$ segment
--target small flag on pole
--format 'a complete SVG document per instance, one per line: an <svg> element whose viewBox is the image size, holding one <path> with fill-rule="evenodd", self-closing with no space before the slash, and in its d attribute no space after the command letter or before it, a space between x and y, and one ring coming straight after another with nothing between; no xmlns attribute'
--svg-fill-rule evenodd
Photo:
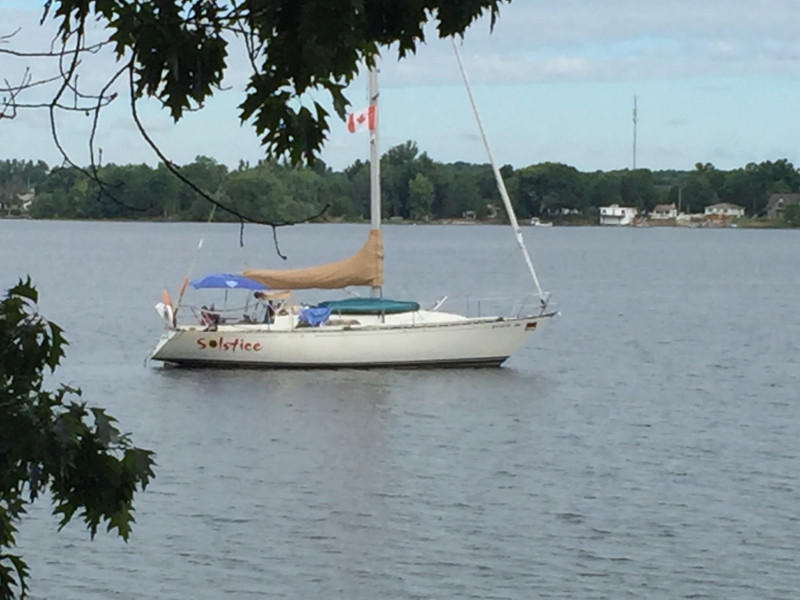
<svg viewBox="0 0 800 600"><path fill-rule="evenodd" d="M367 129L371 131L375 129L375 106L372 105L361 111L353 113L349 113L347 119L347 128L352 134L360 129Z"/></svg>

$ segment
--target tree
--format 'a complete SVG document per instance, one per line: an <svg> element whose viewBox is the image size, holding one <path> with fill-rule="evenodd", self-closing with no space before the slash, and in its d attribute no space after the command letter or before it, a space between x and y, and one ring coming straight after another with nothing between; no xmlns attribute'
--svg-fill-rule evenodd
<svg viewBox="0 0 800 600"><path fill-rule="evenodd" d="M482 167L478 167L461 162L449 164L439 165L430 178L435 190L433 209L434 214L440 218L461 218L466 211L471 211L478 215L482 205L485 213L485 204L482 200L477 183Z"/></svg>
<svg viewBox="0 0 800 600"><path fill-rule="evenodd" d="M114 92L119 81L125 82L135 100L148 96L160 100L176 122L187 112L198 108L219 89L236 52L250 67L249 79L239 108L241 121L253 124L269 156L289 156L293 162L311 161L320 150L329 129L329 114L318 101L309 102L310 92L326 92L337 115L343 119L349 103L343 92L363 64L373 65L382 48L396 47L399 59L413 52L425 39L424 27L428 21L435 21L439 37L461 35L472 22L488 10L493 27L503 0L395 0L391 2L365 2L361 0L230 0L222 3L191 0L161 0L157 2L131 2L127 0L46 0L42 22L53 19L59 31L59 46L54 52L23 55L31 57L49 55L63 65L63 78L52 82L54 91L52 101L38 104L38 108L98 111L118 99ZM76 90L83 58L102 51L111 52L120 68L109 76L97 90ZM14 116L24 105L19 96L43 83L30 80L28 73L20 85L7 85L3 90L11 97L0 109L2 116ZM80 102L70 105L65 99L76 91ZM91 32L106 32L92 39Z"/></svg>
<svg viewBox="0 0 800 600"><path fill-rule="evenodd" d="M227 167L218 163L215 159L203 156L197 156L193 162L180 168L181 172L190 180L206 192L216 197L219 189L223 183L227 174ZM182 185L177 191L179 199L177 203L179 208L178 214L184 217L191 215L191 218L208 219L210 210L207 203L203 202L201 194Z"/></svg>
<svg viewBox="0 0 800 600"><path fill-rule="evenodd" d="M613 204L619 204L622 202L621 189L621 178L618 174L612 173L607 174L599 172L592 175L591 183L590 200L593 207L607 206Z"/></svg>
<svg viewBox="0 0 800 600"><path fill-rule="evenodd" d="M382 48L396 47L399 59L416 51L417 45L425 41L424 25L435 20L439 37L460 36L477 17L488 11L492 28L504 0L397 0L390 2L355 0L230 0L223 2L192 0L160 0L156 2L131 2L127 0L45 0L42 24L52 18L59 33L49 51L26 53L0 47L0 53L28 59L54 60L58 77L35 81L27 64L18 84L7 82L0 89L6 96L0 106L0 118L13 118L23 109L47 109L54 141L65 162L96 181L102 194L113 195L98 173L95 140L101 110L128 94L131 116L140 134L169 171L206 201L239 220L277 227L293 223L246 215L223 203L218 195L195 184L174 165L149 135L138 116L137 101L143 98L156 98L177 122L188 111L201 110L205 101L221 88L231 57L237 50L251 72L238 110L241 121L253 125L269 158L287 156L293 164L314 162L330 128L328 111L315 99L318 91L327 92L335 112L343 120L349 103L343 92L363 64L374 66ZM89 140L90 168L79 167L60 144L57 115L61 111L79 111L93 116ZM119 67L89 91L77 83L82 72L88 75L79 81L98 81L91 59L110 52ZM22 95L50 89L49 96L23 103ZM17 32L0 36L0 43L10 41ZM309 220L320 215L305 215L297 220Z"/></svg>
<svg viewBox="0 0 800 600"><path fill-rule="evenodd" d="M785 224L791 227L800 227L800 205L794 204L786 207L783 216L783 220Z"/></svg>
<svg viewBox="0 0 800 600"><path fill-rule="evenodd" d="M746 208L748 215L752 217L758 216L759 211L765 208L767 195L765 190L756 177L753 176L753 172L743 168L739 168L725 173L725 184L722 193L720 197L723 201L741 205Z"/></svg>
<svg viewBox="0 0 800 600"><path fill-rule="evenodd" d="M558 214L562 208L583 210L587 207L589 202L584 177L573 167L558 163L544 163L528 167L519 171L520 187L519 209L524 216L542 216L552 214Z"/></svg>
<svg viewBox="0 0 800 600"><path fill-rule="evenodd" d="M625 206L635 206L641 212L650 212L659 201L659 197L653 181L652 171L646 169L637 169L623 172L620 182L620 191L622 202Z"/></svg>
<svg viewBox="0 0 800 600"><path fill-rule="evenodd" d="M385 152L380 161L382 206L383 214L388 217L399 216L406 218L410 217L408 201L409 182L415 173L415 164L418 153L418 148L415 142L409 140L402 144L396 145Z"/></svg>
<svg viewBox="0 0 800 600"><path fill-rule="evenodd" d="M351 191L354 207L354 211L362 218L370 214L370 167L369 163L357 159L353 164L346 168L344 172L351 186Z"/></svg>
<svg viewBox="0 0 800 600"><path fill-rule="evenodd" d="M699 213L703 212L704 208L719 201L716 191L709 175L709 169L698 163L695 170L690 173L687 179L681 195L681 199L686 211L690 213Z"/></svg>
<svg viewBox="0 0 800 600"><path fill-rule="evenodd" d="M0 600L13 598L16 587L23 598L27 590L28 567L21 557L7 551L15 545L16 525L25 513L27 505L35 501L43 491L49 490L53 506L53 514L60 518L59 527L66 526L78 509L93 538L100 523L107 523L108 530L115 529L123 539L128 540L133 520L133 496L137 488L144 489L153 476L153 452L133 446L128 435L120 432L113 417L100 408L87 408L86 403L75 401L81 390L63 385L53 393L42 389L45 370L54 371L64 354L65 339L59 326L40 317L36 308L38 295L29 279L11 288L0 304Z"/></svg>
<svg viewBox="0 0 800 600"><path fill-rule="evenodd" d="M285 187L278 177L273 167L269 165L263 165L246 171L239 171L231 174L224 183L223 191L230 204L240 211L258 215L262 212L268 212L279 217L283 211L282 205L288 197Z"/></svg>
<svg viewBox="0 0 800 600"><path fill-rule="evenodd" d="M722 194L725 182L725 173L719 170L711 163L695 163L695 173L704 176L713 190L716 197L719 198Z"/></svg>
<svg viewBox="0 0 800 600"><path fill-rule="evenodd" d="M37 185L46 178L48 166L42 161L37 162L17 160L0 160L0 212L19 213L23 212L23 204L22 195L34 191Z"/></svg>
<svg viewBox="0 0 800 600"><path fill-rule="evenodd" d="M408 183L409 215L411 219L420 220L430 217L432 205L434 197L434 186L426 176L421 173L417 173Z"/></svg>

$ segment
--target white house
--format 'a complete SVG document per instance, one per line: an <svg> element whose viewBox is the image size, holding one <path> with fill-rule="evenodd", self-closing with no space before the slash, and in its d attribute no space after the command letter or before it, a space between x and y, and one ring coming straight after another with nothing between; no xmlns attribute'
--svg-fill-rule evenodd
<svg viewBox="0 0 800 600"><path fill-rule="evenodd" d="M631 225L637 214L637 209L634 207L624 207L617 204L611 204L613 205L600 207L600 225Z"/></svg>
<svg viewBox="0 0 800 600"><path fill-rule="evenodd" d="M730 203L718 203L705 207L704 212L705 216L737 217L744 217L744 207Z"/></svg>
<svg viewBox="0 0 800 600"><path fill-rule="evenodd" d="M675 203L669 204L660 204L656 205L650 214L650 218L656 220L677 219L678 213Z"/></svg>

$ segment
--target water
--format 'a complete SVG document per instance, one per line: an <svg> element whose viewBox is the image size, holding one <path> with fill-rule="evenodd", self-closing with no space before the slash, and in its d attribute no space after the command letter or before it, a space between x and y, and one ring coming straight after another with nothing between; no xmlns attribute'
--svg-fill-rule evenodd
<svg viewBox="0 0 800 600"><path fill-rule="evenodd" d="M65 327L71 346L56 379L81 385L86 400L108 407L138 444L158 451L157 478L136 501L136 523L129 544L102 532L92 542L77 521L59 533L45 503L35 507L21 525L20 548L32 567L32 598L221 598L787 598L800 598L800 479L800 390L799 231L574 228L527 229L525 233L545 287L553 292L561 316L533 336L502 370L185 371L161 368L142 362L161 331L153 306L163 286L174 291L194 259L194 274L253 266L278 266L269 233L248 227L242 250L235 225L0 222L0 280L5 288L28 272L40 289L42 312ZM442 294L529 293L531 284L507 227L396 227L385 229L387 296L433 299ZM341 258L360 246L362 227L313 225L285 229L279 238L291 266L310 264L325 246L325 259ZM201 235L207 240L199 257L194 250Z"/></svg>

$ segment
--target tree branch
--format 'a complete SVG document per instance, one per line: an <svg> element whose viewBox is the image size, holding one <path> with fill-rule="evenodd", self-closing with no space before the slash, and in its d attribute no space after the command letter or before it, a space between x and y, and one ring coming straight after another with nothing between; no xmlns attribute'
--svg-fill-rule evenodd
<svg viewBox="0 0 800 600"><path fill-rule="evenodd" d="M223 211L239 219L241 225L240 234L240 245L243 245L243 230L245 222L271 227L276 252L284 261L287 257L281 253L279 246L276 232L278 227L291 226L300 222L304 222L321 217L330 208L327 203L320 212L300 221L288 221L278 222L250 217L228 206L214 198L181 173L171 160L164 154L158 145L154 142L141 122L136 105L133 60L127 65L131 103L131 114L140 134L165 166L173 175L211 204Z"/></svg>

